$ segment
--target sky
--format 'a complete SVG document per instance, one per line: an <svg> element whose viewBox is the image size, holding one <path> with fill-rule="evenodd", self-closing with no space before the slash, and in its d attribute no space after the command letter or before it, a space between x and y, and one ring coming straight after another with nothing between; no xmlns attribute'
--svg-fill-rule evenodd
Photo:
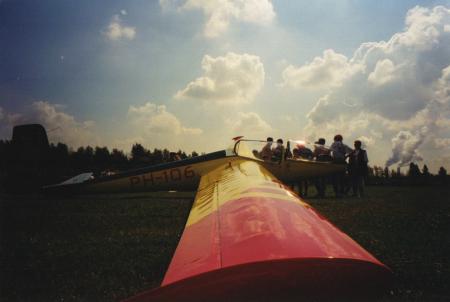
<svg viewBox="0 0 450 302"><path fill-rule="evenodd" d="M330 144L335 134L342 134L350 147L355 139L360 139L368 152L370 165L407 166L411 161L427 164L434 173L441 166L450 167L450 1L370 1L342 0L338 1L220 0L43 1L0 0L0 139L10 139L13 125L27 123L40 123L46 126L51 142L63 142L75 149L80 146L98 145L130 151L132 144L138 142L149 148L207 152L223 149L229 145L232 137L243 135L248 138L264 139L268 136L314 141L323 136Z"/></svg>

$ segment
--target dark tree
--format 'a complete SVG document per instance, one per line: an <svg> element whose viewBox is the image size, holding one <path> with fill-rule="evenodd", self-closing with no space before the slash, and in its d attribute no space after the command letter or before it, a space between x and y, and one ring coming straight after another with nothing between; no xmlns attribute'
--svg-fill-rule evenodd
<svg viewBox="0 0 450 302"><path fill-rule="evenodd" d="M445 177L447 176L447 172L445 168L441 166L439 170L438 175L441 177Z"/></svg>
<svg viewBox="0 0 450 302"><path fill-rule="evenodd" d="M430 176L430 173L428 168L426 164L425 164L422 169L422 175L427 177Z"/></svg>
<svg viewBox="0 0 450 302"><path fill-rule="evenodd" d="M441 166L438 173L438 177L441 184L444 185L447 183L447 170L443 167Z"/></svg>
<svg viewBox="0 0 450 302"><path fill-rule="evenodd" d="M164 161L164 155L162 150L156 148L153 150L152 159L152 164L156 164L161 163Z"/></svg>
<svg viewBox="0 0 450 302"><path fill-rule="evenodd" d="M52 174L65 175L70 174L69 167L70 169L69 162L69 154L68 145L61 143L56 144L58 145L50 144L49 153L49 167Z"/></svg>
<svg viewBox="0 0 450 302"><path fill-rule="evenodd" d="M393 169L391 171L391 177L394 177L392 178L397 177L396 171Z"/></svg>
<svg viewBox="0 0 450 302"><path fill-rule="evenodd" d="M179 149L177 153L181 159L186 159L188 157L184 151L180 150Z"/></svg>
<svg viewBox="0 0 450 302"><path fill-rule="evenodd" d="M95 147L95 150L93 158L95 163L96 168L100 171L107 169L110 164L110 153L107 147Z"/></svg>
<svg viewBox="0 0 450 302"><path fill-rule="evenodd" d="M368 166L368 175L369 177L373 177L374 175L374 168L370 166Z"/></svg>
<svg viewBox="0 0 450 302"><path fill-rule="evenodd" d="M421 174L420 170L417 164L411 163L410 163L409 167L408 176L411 177L416 178L414 177L419 177Z"/></svg>
<svg viewBox="0 0 450 302"><path fill-rule="evenodd" d="M131 150L131 159L134 161L138 161L142 158L147 156L147 152L148 152L141 144L137 143L134 143Z"/></svg>
<svg viewBox="0 0 450 302"><path fill-rule="evenodd" d="M132 147L131 154L131 160L132 164L134 167L138 167L154 163L152 159L153 157L150 151L145 148L140 144L139 143L135 143Z"/></svg>
<svg viewBox="0 0 450 302"><path fill-rule="evenodd" d="M83 157L85 164L85 166L91 169L94 164L94 150L92 147L88 146L84 149Z"/></svg>
<svg viewBox="0 0 450 302"><path fill-rule="evenodd" d="M111 153L110 158L111 160L111 164L114 169L118 169L121 170L125 169L128 163L128 159L122 150L117 150L119 149L114 148Z"/></svg>

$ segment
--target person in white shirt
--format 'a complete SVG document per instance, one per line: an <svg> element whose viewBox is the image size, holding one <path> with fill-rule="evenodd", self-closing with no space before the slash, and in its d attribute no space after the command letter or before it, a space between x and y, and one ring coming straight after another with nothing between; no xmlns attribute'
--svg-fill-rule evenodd
<svg viewBox="0 0 450 302"><path fill-rule="evenodd" d="M342 135L338 134L334 136L334 141L330 147L331 152L333 159L335 162L343 164L347 166L346 159L353 150L349 147L343 143L343 139ZM346 169L342 172L336 173L333 178L333 186L336 197L342 197L346 191L345 174Z"/></svg>
<svg viewBox="0 0 450 302"><path fill-rule="evenodd" d="M283 140L281 139L277 139L277 144L272 150L272 160L275 161L280 161L284 153L283 150L284 152Z"/></svg>
<svg viewBox="0 0 450 302"><path fill-rule="evenodd" d="M339 134L334 137L334 141L330 147L331 152L334 160L340 162L345 162L346 157L353 151L351 148L343 143L343 139L342 135Z"/></svg>

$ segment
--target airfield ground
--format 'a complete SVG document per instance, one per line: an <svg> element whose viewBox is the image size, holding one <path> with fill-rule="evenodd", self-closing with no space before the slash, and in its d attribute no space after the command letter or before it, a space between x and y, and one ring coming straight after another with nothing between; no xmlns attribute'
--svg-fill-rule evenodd
<svg viewBox="0 0 450 302"><path fill-rule="evenodd" d="M181 234L195 193L149 193L82 196L50 199L41 197L0 195L0 301L104 301L119 300L142 290L158 286L162 279ZM367 197L362 199L345 198L337 200L333 198L321 199L306 199L312 206L391 268L395 273L397 282L395 289L384 301L450 301L450 188L436 187L389 187L373 186L367 188Z"/></svg>

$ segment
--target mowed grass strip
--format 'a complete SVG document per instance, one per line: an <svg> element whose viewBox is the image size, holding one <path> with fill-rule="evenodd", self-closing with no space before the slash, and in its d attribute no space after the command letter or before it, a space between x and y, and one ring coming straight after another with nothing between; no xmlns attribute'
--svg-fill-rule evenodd
<svg viewBox="0 0 450 302"><path fill-rule="evenodd" d="M183 230L195 193L148 193L81 196L59 199L1 196L1 297L6 301L104 301L119 300L146 289L155 287L160 284ZM450 189L439 187L374 187L367 187L367 197L362 199L346 198L306 199L313 207L392 269L396 277L395 291L385 301L450 301L450 265Z"/></svg>

